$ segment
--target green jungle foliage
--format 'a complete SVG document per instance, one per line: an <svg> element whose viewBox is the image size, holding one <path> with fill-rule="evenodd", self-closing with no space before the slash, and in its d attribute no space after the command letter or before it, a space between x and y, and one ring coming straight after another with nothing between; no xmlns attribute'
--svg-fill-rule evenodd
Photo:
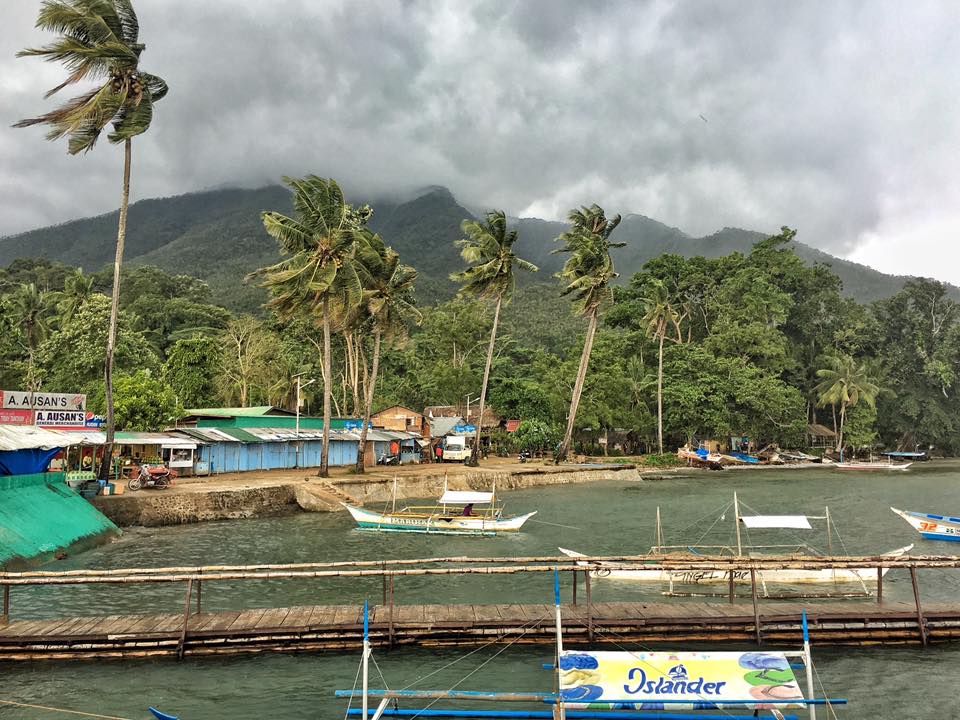
<svg viewBox="0 0 960 720"><path fill-rule="evenodd" d="M616 287L595 340L576 424L578 448L601 450L603 437L624 453L656 452L658 336L649 323L652 302L666 321L662 386L664 451L704 439L746 434L759 444L804 447L807 423L817 422L833 428L844 417L844 447L862 453L878 447L929 448L948 454L960 453L960 309L948 286L929 280L910 280L894 295L865 305L843 295L843 285L830 267L810 264L798 253L792 230L758 241L746 250L709 257L669 253L654 257ZM190 406L271 404L294 408L297 373L316 381L303 391L306 413L320 412L322 333L315 319L301 314L282 321L253 304L251 313L226 306L206 281L146 265L125 268L116 361L118 429L162 428ZM89 273L41 258L15 261L0 271L0 383L7 388L87 392L94 410L102 397L103 354L109 313L109 273ZM535 282L522 283L503 312L491 372L488 403L500 417L524 421L512 444L552 450L562 436L587 325L544 270ZM428 405L462 405L479 394L494 309L489 300L447 297L420 307L423 316L384 346L374 397L374 409L397 403L421 410ZM363 414L364 381L373 355L370 328L361 322L352 324L349 339L335 331L331 356L334 415L355 417ZM552 245L532 253L521 222L517 247L529 257L557 265ZM460 230L449 229L451 256Z"/></svg>

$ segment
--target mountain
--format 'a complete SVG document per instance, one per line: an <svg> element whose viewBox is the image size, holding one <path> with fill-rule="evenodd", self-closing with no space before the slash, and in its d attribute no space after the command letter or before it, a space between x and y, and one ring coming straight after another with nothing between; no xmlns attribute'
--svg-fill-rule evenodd
<svg viewBox="0 0 960 720"><path fill-rule="evenodd" d="M278 185L253 190L224 189L139 201L130 207L125 258L132 265L154 265L170 272L196 275L209 283L217 301L232 309L254 311L265 301L265 291L243 280L250 271L278 260L275 242L264 232L259 214L266 209L291 213L290 192ZM422 273L419 294L425 303L451 297L457 289L447 276L462 265L454 241L461 237L460 223L475 214L464 208L448 189L434 185L395 199L351 198L356 204L369 203L375 210L370 226ZM40 256L93 271L113 262L117 212L0 238L0 267L20 257ZM765 234L727 227L713 234L698 238L642 215L627 214L614 236L628 245L616 251L615 262L623 279L638 271L646 261L665 252L716 257L735 251L745 252ZM865 266L840 259L799 242L793 243L797 253L808 262L828 264L843 281L846 294L860 301L870 301L896 294L908 278L884 274ZM566 229L566 224L533 218L512 219L521 234L515 250L541 267L536 281L547 281L562 265L564 257L552 254L555 238ZM960 300L960 290L951 287L951 294Z"/></svg>

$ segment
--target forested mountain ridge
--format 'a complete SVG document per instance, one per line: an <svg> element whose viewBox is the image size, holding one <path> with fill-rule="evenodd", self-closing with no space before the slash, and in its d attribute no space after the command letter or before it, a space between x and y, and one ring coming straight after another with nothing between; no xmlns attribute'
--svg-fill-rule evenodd
<svg viewBox="0 0 960 720"><path fill-rule="evenodd" d="M209 282L215 301L234 309L255 310L265 299L264 292L241 281L247 273L277 260L276 244L264 232L259 213L267 209L291 212L289 191L279 185L250 190L224 189L140 201L131 205L125 258L133 265L153 265L168 271L193 275ZM456 289L447 276L462 265L453 242L461 237L460 221L473 216L447 189L434 186L403 200L350 197L356 204L369 203L375 210L370 226L421 272L420 299L430 302L451 297ZM628 246L616 251L615 261L622 278L629 278L651 259L665 253L713 258L736 251L747 252L765 234L730 227L700 238L641 215L626 213L615 238ZM0 238L0 267L20 257L41 257L94 271L113 261L117 216L115 212ZM796 253L808 263L827 263L842 280L845 294L862 302L888 297L899 291L908 278L883 274L866 266L839 259L803 243L794 242ZM552 254L555 238L567 228L564 223L533 218L513 219L521 234L516 251L542 268L536 281L547 281L562 265L561 257ZM951 286L950 293L960 299L960 290Z"/></svg>

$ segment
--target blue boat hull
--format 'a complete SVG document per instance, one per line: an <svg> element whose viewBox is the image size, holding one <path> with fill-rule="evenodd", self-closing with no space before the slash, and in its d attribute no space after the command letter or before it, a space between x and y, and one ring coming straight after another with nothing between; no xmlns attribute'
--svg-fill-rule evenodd
<svg viewBox="0 0 960 720"><path fill-rule="evenodd" d="M931 540L953 542L960 542L960 535L949 535L934 533L921 532L921 535L924 539Z"/></svg>

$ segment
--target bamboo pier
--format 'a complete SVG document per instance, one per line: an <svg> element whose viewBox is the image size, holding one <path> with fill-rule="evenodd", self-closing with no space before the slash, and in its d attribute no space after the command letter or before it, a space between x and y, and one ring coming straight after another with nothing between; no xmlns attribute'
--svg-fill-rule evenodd
<svg viewBox="0 0 960 720"><path fill-rule="evenodd" d="M677 643L795 644L802 636L802 613L808 612L811 640L818 645L923 645L960 640L960 603L922 603L917 569L956 569L960 558L952 556L876 557L685 557L657 555L577 558L627 570L641 562L645 569L745 571L752 579L749 595L724 594L710 602L600 602L593 597L597 582L568 557L470 558L464 557L374 561L0 573L4 609L0 619L0 661L204 656L242 653L339 651L360 648L363 640L363 604L328 604L252 608L213 612L203 611L203 588L215 583L370 577L382 578L382 601L370 609L370 638L373 645L387 647L433 647L481 644L500 639L526 644L555 644L554 606L545 604L408 604L399 602L404 577L432 577L442 597L442 577L524 574L546 588L544 573L560 570L571 602L563 604L564 642L571 646L608 643ZM25 586L47 588L52 594L65 585L131 586L161 583L182 585L184 591L182 604L166 613L37 619L16 617L16 593ZM789 568L811 569L877 568L875 599L767 601L757 597L757 578L765 570ZM883 599L882 568L906 570L910 573L913 602Z"/></svg>

